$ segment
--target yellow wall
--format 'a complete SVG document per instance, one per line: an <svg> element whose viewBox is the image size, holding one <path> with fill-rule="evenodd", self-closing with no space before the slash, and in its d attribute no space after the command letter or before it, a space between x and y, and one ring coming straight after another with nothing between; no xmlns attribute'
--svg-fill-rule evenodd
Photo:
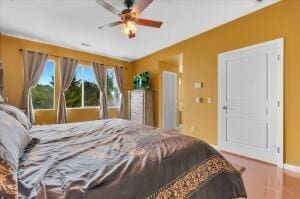
<svg viewBox="0 0 300 199"><path fill-rule="evenodd" d="M94 61L105 64L123 66L128 68L125 73L125 85L126 93L131 87L131 81L132 77L131 70L131 63L109 58L92 54L72 50L60 47L40 43L16 38L3 35L0 38L0 49L4 67L4 78L5 92L10 104L21 107L22 102L23 80L23 58L19 49L26 49L35 51L46 52L51 55L64 56L86 61ZM55 87L55 109L51 110L41 110L35 111L37 123L40 124L56 123L56 111L59 86L59 57L49 57L54 60L56 64ZM94 120L99 118L99 113L98 108L86 108L80 109L68 109L67 114L68 122L84 121L89 120ZM112 118L117 116L117 110L113 108L109 108L109 114ZM127 101L127 96L124 97Z"/></svg>
<svg viewBox="0 0 300 199"><path fill-rule="evenodd" d="M284 86L284 118L285 158L286 162L292 164L300 166L300 124L299 120L300 116L300 24L300 0L285 0L276 4L209 31L152 54L134 62L134 73L147 70L151 71L153 89L158 91L159 81L159 61L176 54L183 53L183 132L190 135L200 138L212 144L217 144L217 54L228 51L282 37L285 37ZM213 100L213 104L195 104L194 100L197 95L206 98L210 95ZM204 87L201 91L193 89L193 83L196 81L204 81ZM195 131L191 133L191 126L195 126ZM157 118L156 125L160 118Z"/></svg>

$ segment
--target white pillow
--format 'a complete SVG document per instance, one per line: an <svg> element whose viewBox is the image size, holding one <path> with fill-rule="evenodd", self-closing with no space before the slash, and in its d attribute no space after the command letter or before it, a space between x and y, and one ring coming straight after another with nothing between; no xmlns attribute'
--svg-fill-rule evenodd
<svg viewBox="0 0 300 199"><path fill-rule="evenodd" d="M4 102L4 100L2 96L0 94L0 102Z"/></svg>
<svg viewBox="0 0 300 199"><path fill-rule="evenodd" d="M4 111L5 112L13 117L24 126L27 130L31 129L32 125L29 119L23 111L11 105L5 103L1 103L0 106L0 110Z"/></svg>

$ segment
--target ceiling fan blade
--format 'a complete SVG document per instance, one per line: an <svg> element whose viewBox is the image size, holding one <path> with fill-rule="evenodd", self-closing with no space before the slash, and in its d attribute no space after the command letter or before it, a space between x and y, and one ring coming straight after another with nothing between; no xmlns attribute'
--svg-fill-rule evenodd
<svg viewBox="0 0 300 199"><path fill-rule="evenodd" d="M124 22L119 21L117 22L115 22L101 26L98 27L98 29L102 29L116 26L123 23Z"/></svg>
<svg viewBox="0 0 300 199"><path fill-rule="evenodd" d="M123 14L118 10L103 0L97 0L96 3L98 4L109 11L117 15L118 16L122 16Z"/></svg>
<svg viewBox="0 0 300 199"><path fill-rule="evenodd" d="M139 2L132 8L133 12L137 13L135 14L140 14L144 10L154 1L152 0L139 0Z"/></svg>
<svg viewBox="0 0 300 199"><path fill-rule="evenodd" d="M146 19L143 19L139 18L135 20L136 24L146 26L157 28L160 28L163 22L150 20Z"/></svg>

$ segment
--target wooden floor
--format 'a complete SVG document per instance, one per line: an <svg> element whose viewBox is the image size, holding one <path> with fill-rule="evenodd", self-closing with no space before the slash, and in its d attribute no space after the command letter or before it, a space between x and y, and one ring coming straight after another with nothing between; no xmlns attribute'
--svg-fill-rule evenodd
<svg viewBox="0 0 300 199"><path fill-rule="evenodd" d="M243 174L243 178L248 196L249 199L300 199L300 174L295 173L291 172L281 169L276 166L258 161L246 158L228 153L224 152L221 152L224 157L234 164L237 164L245 167L247 169Z"/></svg>

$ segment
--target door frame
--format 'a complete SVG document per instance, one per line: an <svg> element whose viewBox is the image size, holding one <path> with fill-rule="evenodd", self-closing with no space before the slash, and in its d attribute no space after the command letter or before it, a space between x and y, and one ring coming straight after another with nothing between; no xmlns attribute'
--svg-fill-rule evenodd
<svg viewBox="0 0 300 199"><path fill-rule="evenodd" d="M275 44L278 45L278 57L279 61L278 65L278 76L279 74L278 81L278 115L278 129L277 146L279 147L278 152L278 157L277 166L283 168L284 164L284 133L283 124L284 120L283 116L284 106L284 95L283 97L284 91L284 38L281 38L277 39L258 44L253 45L246 47L230 51L218 54L218 145L222 151L221 140L221 118L222 114L221 93L222 86L221 79L221 59L224 55L251 49L264 46L269 45Z"/></svg>
<svg viewBox="0 0 300 199"><path fill-rule="evenodd" d="M177 74L175 72L167 71L163 71L162 74L162 84L163 82L162 89L162 97L163 95L162 100L163 98L162 105L162 125L164 129L165 127L165 113L164 106L165 94L164 89L165 91L165 74L171 75L175 76L176 80L175 91L175 97L176 95L175 102L175 115L174 120L175 118L176 129L177 127L177 99L178 101L177 96Z"/></svg>

